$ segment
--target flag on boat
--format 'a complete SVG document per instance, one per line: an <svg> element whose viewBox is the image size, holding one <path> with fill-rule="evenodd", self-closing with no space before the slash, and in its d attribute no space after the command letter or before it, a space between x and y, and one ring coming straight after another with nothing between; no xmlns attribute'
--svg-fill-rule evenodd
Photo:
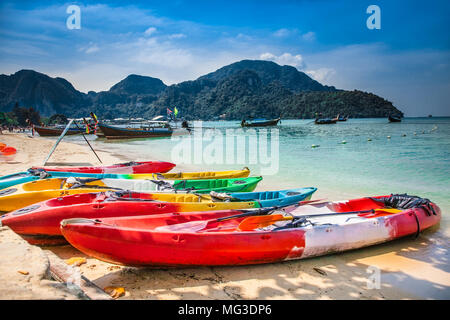
<svg viewBox="0 0 450 320"><path fill-rule="evenodd" d="M173 111L168 108L167 109L167 114L170 115Z"/></svg>
<svg viewBox="0 0 450 320"><path fill-rule="evenodd" d="M176 117L178 113L178 110L175 106L174 111L174 113L175 117Z"/></svg>
<svg viewBox="0 0 450 320"><path fill-rule="evenodd" d="M90 114L96 125L98 123L98 119L96 115L92 112Z"/></svg>

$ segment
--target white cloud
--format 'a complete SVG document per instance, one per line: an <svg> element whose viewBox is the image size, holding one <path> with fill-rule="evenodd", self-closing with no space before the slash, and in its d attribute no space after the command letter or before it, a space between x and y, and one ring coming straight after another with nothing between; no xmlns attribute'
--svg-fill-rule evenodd
<svg viewBox="0 0 450 320"><path fill-rule="evenodd" d="M87 54L94 53L100 50L98 46L96 45L94 45L90 47L85 50L86 55Z"/></svg>
<svg viewBox="0 0 450 320"><path fill-rule="evenodd" d="M78 51L83 53L88 54L94 53L99 51L100 49L97 45L97 44L91 42L86 46L80 47L78 50Z"/></svg>
<svg viewBox="0 0 450 320"><path fill-rule="evenodd" d="M311 41L315 40L316 35L315 34L315 33L311 31L309 32L308 32L302 35L302 37L304 40Z"/></svg>
<svg viewBox="0 0 450 320"><path fill-rule="evenodd" d="M154 27L149 27L144 33L146 34L144 35L150 36L156 32L157 32L157 29Z"/></svg>
<svg viewBox="0 0 450 320"><path fill-rule="evenodd" d="M186 35L182 33L175 33L177 34L172 34L167 37L170 39L177 39L186 38Z"/></svg>
<svg viewBox="0 0 450 320"><path fill-rule="evenodd" d="M290 53L283 53L282 55L278 56L268 52L267 52L260 55L260 59L265 60L273 61L281 65L288 65L293 66L300 70L305 68L305 64L303 58L300 54L294 55Z"/></svg>
<svg viewBox="0 0 450 320"><path fill-rule="evenodd" d="M304 72L306 73L314 79L322 83L329 80L329 79L335 75L336 71L332 68L318 68L320 69L312 70L308 70Z"/></svg>
<svg viewBox="0 0 450 320"><path fill-rule="evenodd" d="M291 33L290 29L282 28L278 30L273 33L274 36L276 37L280 37L280 38L289 36Z"/></svg>

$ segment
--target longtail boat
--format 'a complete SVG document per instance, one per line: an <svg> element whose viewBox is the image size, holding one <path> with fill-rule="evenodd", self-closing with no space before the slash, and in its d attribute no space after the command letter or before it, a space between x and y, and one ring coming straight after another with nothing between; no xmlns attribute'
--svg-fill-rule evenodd
<svg viewBox="0 0 450 320"><path fill-rule="evenodd" d="M338 119L318 119L318 118L314 120L315 124L336 124L337 120Z"/></svg>
<svg viewBox="0 0 450 320"><path fill-rule="evenodd" d="M256 119L251 121L243 120L242 119L241 126L244 127L259 127L272 126L276 126L281 119L282 118L279 118L271 120L261 119Z"/></svg>
<svg viewBox="0 0 450 320"><path fill-rule="evenodd" d="M170 126L150 126L138 128L133 128L129 127L125 128L103 124L104 123L99 123L98 126L103 134L107 139L118 139L139 138L162 137L168 137L172 135L173 131Z"/></svg>
<svg viewBox="0 0 450 320"><path fill-rule="evenodd" d="M34 128L38 133L41 136L60 136L61 134L64 130L64 128L54 127L53 127L34 126ZM85 133L84 129L73 128L69 128L69 129L66 134L67 135L74 135L78 134Z"/></svg>
<svg viewBox="0 0 450 320"><path fill-rule="evenodd" d="M401 122L401 118L399 117L397 117L389 115L388 118L389 122Z"/></svg>

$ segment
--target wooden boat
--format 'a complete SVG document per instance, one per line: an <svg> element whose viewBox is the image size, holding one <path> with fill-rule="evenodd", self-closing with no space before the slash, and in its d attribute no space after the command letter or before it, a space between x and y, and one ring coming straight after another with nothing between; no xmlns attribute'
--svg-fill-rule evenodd
<svg viewBox="0 0 450 320"><path fill-rule="evenodd" d="M38 133L41 136L60 136L61 134L64 130L64 128L56 127L52 127L34 126L34 128ZM74 135L78 134L85 133L85 130L80 128L81 129L75 128L69 128L69 129L66 134L67 135Z"/></svg>
<svg viewBox="0 0 450 320"><path fill-rule="evenodd" d="M107 139L118 139L139 138L162 137L167 137L172 135L173 131L170 126L150 126L138 128L133 128L129 127L125 128L103 124L99 123L98 126L103 134Z"/></svg>
<svg viewBox="0 0 450 320"><path fill-rule="evenodd" d="M389 122L401 122L401 118L399 117L397 117L389 115L388 118Z"/></svg>
<svg viewBox="0 0 450 320"><path fill-rule="evenodd" d="M337 120L338 119L320 119L316 118L314 122L316 123L314 124L336 124Z"/></svg>
<svg viewBox="0 0 450 320"><path fill-rule="evenodd" d="M308 258L356 249L379 244L411 235L418 235L421 231L438 224L441 218L441 210L437 205L426 199L404 195L391 195L309 205L301 205L293 210L284 212L279 211L257 216L242 215L223 218L222 214L216 219L194 213L188 213L177 215L154 215L112 218L88 219L79 218L61 221L61 232L68 242L83 253L101 260L117 264L135 266L175 266L180 267L261 264Z"/></svg>
<svg viewBox="0 0 450 320"><path fill-rule="evenodd" d="M249 122L246 120L242 120L241 125L243 127L259 127L272 126L276 126L281 119L282 118L279 118L271 120L261 119L256 119Z"/></svg>

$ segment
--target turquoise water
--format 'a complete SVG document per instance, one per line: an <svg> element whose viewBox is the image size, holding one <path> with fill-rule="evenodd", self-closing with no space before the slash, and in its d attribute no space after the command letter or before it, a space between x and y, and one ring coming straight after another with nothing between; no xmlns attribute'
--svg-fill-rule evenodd
<svg viewBox="0 0 450 320"><path fill-rule="evenodd" d="M277 174L265 174L261 188L280 187L284 188L310 186L318 187L319 191L316 196L327 196L336 199L371 195L395 193L407 193L429 198L437 203L446 211L450 211L450 118L406 118L400 123L390 123L385 119L352 119L332 125L316 125L310 120L285 120L277 127L279 144L279 160L271 159L279 164ZM265 138L267 129L240 129L238 121L202 122L203 130L196 127L193 135L181 136L173 138L115 141L109 141L97 139L94 143L97 147L121 154L136 160L159 159L181 163L173 155L174 148L191 145L191 154L184 158L185 164L181 165L181 169L213 170L240 169L246 165L251 169L253 174L260 175L262 168L267 168L268 164L250 163L251 157L256 154L250 150L255 141L240 146L236 141L233 150L227 147L225 134L228 128L228 137L245 136L254 133ZM198 155L205 152L215 144L222 147L222 156L217 157L219 163L212 163ZM231 163L225 163L231 151L246 157L239 163L236 155ZM257 146L261 147L261 141L256 140ZM275 156L275 147L270 154ZM222 141L216 137L223 137Z"/></svg>
<svg viewBox="0 0 450 320"><path fill-rule="evenodd" d="M405 193L426 197L439 205L443 214L440 226L422 233L418 239L410 237L399 242L367 249L359 253L365 256L374 256L373 265L378 266L378 258L388 252L387 265L392 258L397 265L420 270L425 262L440 273L444 272L442 278L426 281L407 272L384 272L382 282L420 297L441 299L449 297L449 288L445 281L449 271L450 200L450 118L408 118L399 123L388 123L387 119L352 119L332 125L314 125L311 120L283 120L274 133L273 142L278 132L279 148L275 148L271 154L279 156L277 174L265 174L257 190L273 190L287 188L314 186L318 188L313 199L343 200L360 197L396 193ZM204 122L202 127L217 128L212 132L195 127L193 135L173 138L108 142L100 139L93 141L95 148L111 151L136 160L159 159L178 163L174 171L240 169L246 165L251 169L253 175L258 175L266 165L260 163L252 164L250 148L261 144L261 140L247 144L237 144L233 147L227 146L226 138L244 138L253 132L265 137L264 129L240 131L239 122ZM205 161L195 163L214 143L216 138L220 163L215 164ZM190 145L191 155L185 158L193 163L181 164L174 156L173 151ZM233 158L238 154L246 159L241 163L225 163L228 157ZM233 131L225 136L226 129ZM413 263L413 267L408 267L408 263ZM431 272L425 268L422 272ZM312 148L313 144L320 147Z"/></svg>

